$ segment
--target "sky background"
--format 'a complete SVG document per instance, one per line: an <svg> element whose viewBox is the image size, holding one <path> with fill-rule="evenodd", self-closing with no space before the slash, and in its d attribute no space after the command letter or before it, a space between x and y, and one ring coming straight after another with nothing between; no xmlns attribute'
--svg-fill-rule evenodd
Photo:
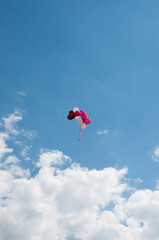
<svg viewBox="0 0 159 240"><path fill-rule="evenodd" d="M107 1L81 0L38 1L0 0L0 111L2 132L8 134L8 138L4 138L14 155L19 159L22 169L30 169L31 177L37 174L35 164L39 159L40 149L58 150L71 158L74 163L80 164L81 168L86 167L89 171L113 168L117 171L126 167L128 171L126 177L131 186L141 190L148 189L155 190L159 179L159 113L158 109L159 97L159 17L158 13L159 1L132 1L120 0ZM66 115L75 107L84 110L91 120L91 124L82 132L81 141L78 141L79 126L75 120L69 122ZM6 161L7 153L5 144L1 141L4 146L1 162ZM8 120L10 126L5 125ZM95 238L86 238L82 239L97 239ZM18 121L18 129L16 125Z"/></svg>

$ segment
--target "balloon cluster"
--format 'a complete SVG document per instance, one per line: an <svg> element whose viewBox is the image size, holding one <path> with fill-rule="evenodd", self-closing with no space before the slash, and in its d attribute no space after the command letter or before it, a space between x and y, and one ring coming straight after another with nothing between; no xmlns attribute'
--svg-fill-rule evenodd
<svg viewBox="0 0 159 240"><path fill-rule="evenodd" d="M69 111L69 115L66 117L70 120L71 120L75 118L78 119L78 124L80 124L81 128L81 129L85 129L87 124L90 124L91 120L88 118L87 117L86 113L82 110L80 111L76 106L73 110Z"/></svg>

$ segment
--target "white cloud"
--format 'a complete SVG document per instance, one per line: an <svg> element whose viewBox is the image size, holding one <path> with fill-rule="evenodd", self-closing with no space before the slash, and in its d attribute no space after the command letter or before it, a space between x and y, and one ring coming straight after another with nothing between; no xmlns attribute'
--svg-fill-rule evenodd
<svg viewBox="0 0 159 240"><path fill-rule="evenodd" d="M11 155L7 157L4 163L4 165L11 164L16 164L21 161L16 157L17 156Z"/></svg>
<svg viewBox="0 0 159 240"><path fill-rule="evenodd" d="M17 122L22 119L22 116L20 112L16 111L14 113L9 115L9 116L5 118L5 117L2 118L3 122L2 124L2 121L0 126L4 128L4 129L3 133L1 130L0 135L0 159L4 157L5 154L13 152L13 149L7 147L7 141L10 140L10 136L11 134L15 135L19 134L18 133L16 125Z"/></svg>
<svg viewBox="0 0 159 240"><path fill-rule="evenodd" d="M98 135L108 134L109 133L109 129L104 129L106 130L98 131Z"/></svg>
<svg viewBox="0 0 159 240"><path fill-rule="evenodd" d="M159 160L159 147L156 147L152 155L152 159L154 162L158 162Z"/></svg>
<svg viewBox="0 0 159 240"><path fill-rule="evenodd" d="M17 157L13 155L9 155L1 164L0 162L0 169L5 169L3 170L8 171L9 174L11 174L16 177L21 177L28 178L30 175L30 170L28 169L23 169L23 168L19 166L20 162L20 161Z"/></svg>
<svg viewBox="0 0 159 240"><path fill-rule="evenodd" d="M13 149L8 147L6 143L9 139L8 127L5 132L0 134L0 156L4 158L0 165L0 239L3 240L41 240L45 239L50 240L67 240L71 235L74 239L87 240L103 240L107 239L112 240L158 240L159 232L159 217L159 182L157 182L157 187L155 191L149 189L139 190L132 189L126 180L127 168L119 170L114 168L105 168L101 170L83 168L78 164L71 164L71 159L60 151L56 150L41 150L37 164L37 170L34 176L30 175L30 170L22 167L22 161L12 154ZM21 155L27 156L27 149ZM142 180L138 178L135 180L139 184ZM11 155L6 157L6 153Z"/></svg>
<svg viewBox="0 0 159 240"><path fill-rule="evenodd" d="M127 215L127 219L126 221L129 228L130 228L133 235L135 238L135 231L137 234L136 233L137 238L134 239L141 239L148 240L152 239L154 240L158 240L159 232L159 227L158 229L159 223L158 215L159 213L159 191L152 191L148 189L144 190L140 190L135 192L128 200L125 206L125 210Z"/></svg>
<svg viewBox="0 0 159 240"><path fill-rule="evenodd" d="M12 148L8 148L7 145L6 141L9 139L9 135L6 133L0 132L0 160L6 153L10 153L14 150Z"/></svg>
<svg viewBox="0 0 159 240"><path fill-rule="evenodd" d="M31 146L32 145L25 145L24 147L23 141L20 139L17 140L18 135L20 137L24 136L31 140L32 139L36 136L36 132L34 131L27 131L23 129L18 129L17 123L21 120L22 120L22 112L20 112L17 110L16 110L11 114L7 116L9 117L2 117L2 122L0 122L1 131L0 132L0 159L1 159L7 154L13 152L13 148L8 148L7 140L8 141L14 140L14 143L24 148L23 149L21 152L21 157L22 155L25 159L26 160L30 160L30 159L27 155L28 152Z"/></svg>
<svg viewBox="0 0 159 240"><path fill-rule="evenodd" d="M24 147L21 152L20 155L26 160L31 160L31 159L28 155L28 153L30 149L32 146L33 145L28 145L24 146Z"/></svg>
<svg viewBox="0 0 159 240"><path fill-rule="evenodd" d="M122 202L121 193L126 190L128 184L120 182L128 170L118 170L111 168L104 169L100 171L83 168L75 164L63 170L50 166L47 155L45 155L47 164L42 165L38 174L33 178L29 179L23 176L17 179L10 170L4 170L1 179L1 183L3 187L1 192L0 209L0 236L2 240L13 239L19 240L22 239L37 239L41 240L45 238L49 240L54 239L65 239L66 236L73 235L77 238L89 239L91 233L102 221L103 214L109 214L109 211L101 211L101 207L106 208L111 201L115 204ZM54 158L53 162L62 162L64 156L62 152L58 151L54 151ZM109 216L104 218L107 223ZM41 166L41 157L39 160ZM61 161L59 159L61 155Z"/></svg>
<svg viewBox="0 0 159 240"><path fill-rule="evenodd" d="M51 150L53 151L47 150L49 149L45 150L41 149L40 154L40 158L38 163L37 164L38 167L48 167L52 165L59 165L63 164L67 161L70 161L71 160L68 156L64 155L61 151L55 150Z"/></svg>
<svg viewBox="0 0 159 240"><path fill-rule="evenodd" d="M12 114L11 114L7 117L5 118L4 116L2 119L4 123L4 127L6 131L10 134L17 135L19 133L16 127L16 123L20 120L22 120L22 114L18 111L17 110Z"/></svg>
<svg viewBox="0 0 159 240"><path fill-rule="evenodd" d="M23 142L18 140L17 139L14 143L20 146L23 146Z"/></svg>
<svg viewBox="0 0 159 240"><path fill-rule="evenodd" d="M25 96L26 94L27 93L20 91L16 93L20 94L18 95Z"/></svg>
<svg viewBox="0 0 159 240"><path fill-rule="evenodd" d="M21 130L21 134L29 139L31 139L35 138L37 134L36 133L35 131L31 130L32 131L27 131L23 129Z"/></svg>
<svg viewBox="0 0 159 240"><path fill-rule="evenodd" d="M135 178L137 179L134 179L134 183L139 184L143 183L143 180L139 178Z"/></svg>
<svg viewBox="0 0 159 240"><path fill-rule="evenodd" d="M105 235L110 240L151 240L149 239L158 240L159 233L158 226L159 222L158 218L159 212L159 190L152 191L147 189L137 191L130 193L130 197L123 197L123 194L131 189L125 181L125 176L127 172L126 168L119 170L112 168L106 168L100 171L93 169L82 168L79 164L74 164L62 170L57 167L50 165L55 164L60 164L70 159L59 151L47 151L42 150L40 155L38 163L40 170L34 177L29 178L29 169L27 173L19 167L19 173L15 173L15 169L10 168L1 170L0 175L0 239L5 240L37 239L41 240L45 239L52 240L66 239L70 236L74 236L75 239L92 240L101 239L105 240ZM13 162L15 167L17 162L16 159L7 158L8 163Z"/></svg>

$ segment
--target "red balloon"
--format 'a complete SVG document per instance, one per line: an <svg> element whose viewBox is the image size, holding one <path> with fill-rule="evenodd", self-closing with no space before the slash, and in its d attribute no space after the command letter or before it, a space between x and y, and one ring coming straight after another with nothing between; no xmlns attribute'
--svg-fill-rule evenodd
<svg viewBox="0 0 159 240"><path fill-rule="evenodd" d="M71 120L75 118L76 117L74 112L73 111L69 111L69 115L66 117L70 120Z"/></svg>
<svg viewBox="0 0 159 240"><path fill-rule="evenodd" d="M78 111L76 111L75 114L76 118L78 116L80 116L80 112Z"/></svg>
<svg viewBox="0 0 159 240"><path fill-rule="evenodd" d="M91 122L91 120L87 118L85 119L84 120L85 125L86 124L90 124Z"/></svg>
<svg viewBox="0 0 159 240"><path fill-rule="evenodd" d="M82 109L80 112L81 117L84 113L85 115L85 113Z"/></svg>
<svg viewBox="0 0 159 240"><path fill-rule="evenodd" d="M81 115L81 117L84 121L87 117L87 116L85 113Z"/></svg>

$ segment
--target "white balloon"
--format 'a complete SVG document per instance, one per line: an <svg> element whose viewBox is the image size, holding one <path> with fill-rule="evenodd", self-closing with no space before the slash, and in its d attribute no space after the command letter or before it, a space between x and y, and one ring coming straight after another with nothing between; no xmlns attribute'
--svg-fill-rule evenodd
<svg viewBox="0 0 159 240"><path fill-rule="evenodd" d="M74 112L79 111L78 107L75 107L73 110Z"/></svg>
<svg viewBox="0 0 159 240"><path fill-rule="evenodd" d="M84 123L81 124L81 129L85 129L86 128L86 124Z"/></svg>
<svg viewBox="0 0 159 240"><path fill-rule="evenodd" d="M80 123L80 126L83 122L83 120L82 119L78 119L77 121L79 125Z"/></svg>
<svg viewBox="0 0 159 240"><path fill-rule="evenodd" d="M80 117L81 116L76 116L75 119L79 119Z"/></svg>

